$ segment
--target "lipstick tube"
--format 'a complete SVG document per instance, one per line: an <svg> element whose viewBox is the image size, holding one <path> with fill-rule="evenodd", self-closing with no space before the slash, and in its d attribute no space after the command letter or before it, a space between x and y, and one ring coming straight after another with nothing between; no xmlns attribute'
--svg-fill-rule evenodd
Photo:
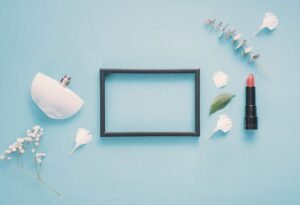
<svg viewBox="0 0 300 205"><path fill-rule="evenodd" d="M255 89L254 77L253 74L250 74L247 79L246 93L246 97L245 116L245 123L244 125L245 129L249 130L253 130L258 129L258 121L256 108Z"/></svg>

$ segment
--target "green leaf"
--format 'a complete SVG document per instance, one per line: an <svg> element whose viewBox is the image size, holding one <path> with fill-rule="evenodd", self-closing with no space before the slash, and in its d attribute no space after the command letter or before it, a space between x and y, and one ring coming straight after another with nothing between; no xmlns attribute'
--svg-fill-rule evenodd
<svg viewBox="0 0 300 205"><path fill-rule="evenodd" d="M219 110L224 108L231 100L235 95L227 93L222 93L224 94L221 94L216 97L211 105L209 114L211 115L212 114Z"/></svg>

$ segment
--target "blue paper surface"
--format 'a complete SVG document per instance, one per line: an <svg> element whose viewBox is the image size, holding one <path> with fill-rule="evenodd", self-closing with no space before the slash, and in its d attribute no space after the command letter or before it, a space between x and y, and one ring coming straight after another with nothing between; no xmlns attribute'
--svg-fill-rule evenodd
<svg viewBox="0 0 300 205"><path fill-rule="evenodd" d="M1 162L0 167L0 205L32 204L55 205L78 204L142 205L165 204L254 205L294 205L300 203L300 172L299 102L300 98L299 85L300 64L298 55L300 50L299 35L300 3L296 0L285 1L199 0L151 0L147 1L123 0L99 1L93 0L81 1L77 0L29 1L12 0L1 1L0 12L0 124L0 151L4 149L18 137L24 136L26 130L36 124L43 126L46 132L39 148L47 153L42 169L42 176L65 196L60 200L44 186ZM173 137L99 138L100 118L99 67L127 68L201 68L201 138ZM33 103L30 96L31 81L38 71L59 79L65 74L72 76L71 88L85 100L84 108L75 117L62 121L50 120ZM266 79L242 59L240 53L235 53L230 42L217 39L218 35L202 25L206 17L216 17L238 29L261 56L261 64L270 71L271 79ZM256 77L259 129L251 134L243 129L245 79L251 71ZM234 126L229 134L216 136L208 141L203 138L211 134L219 114L225 113L232 118ZM273 32L263 32L256 38L251 38L258 28L264 15L267 11L272 11L279 17L279 27ZM237 95L225 109L209 117L208 113L210 104L216 95L224 91ZM79 149L71 156L66 155L73 148L76 131L80 127L89 129L95 138L93 142ZM230 76L230 84L222 90L216 89L212 81L213 73L221 69ZM26 168L34 173L34 167L31 159L25 158Z"/></svg>
<svg viewBox="0 0 300 205"><path fill-rule="evenodd" d="M109 74L105 80L105 128L106 132L195 132L195 74L181 74Z"/></svg>

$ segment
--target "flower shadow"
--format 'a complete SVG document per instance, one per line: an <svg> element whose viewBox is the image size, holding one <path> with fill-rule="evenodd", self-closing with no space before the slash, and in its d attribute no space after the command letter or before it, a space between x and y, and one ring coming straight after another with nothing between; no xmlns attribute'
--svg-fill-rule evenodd
<svg viewBox="0 0 300 205"><path fill-rule="evenodd" d="M211 141L212 140L216 140L221 139L226 137L228 133L222 132L223 131L218 131L214 133L210 136Z"/></svg>

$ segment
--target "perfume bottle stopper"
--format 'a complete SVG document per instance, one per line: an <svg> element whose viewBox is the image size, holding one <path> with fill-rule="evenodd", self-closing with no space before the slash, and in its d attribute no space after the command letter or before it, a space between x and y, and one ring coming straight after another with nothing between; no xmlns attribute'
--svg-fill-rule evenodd
<svg viewBox="0 0 300 205"><path fill-rule="evenodd" d="M71 79L71 77L67 75L63 75L65 76L62 78L61 77L60 83L63 87L67 87L70 83Z"/></svg>

